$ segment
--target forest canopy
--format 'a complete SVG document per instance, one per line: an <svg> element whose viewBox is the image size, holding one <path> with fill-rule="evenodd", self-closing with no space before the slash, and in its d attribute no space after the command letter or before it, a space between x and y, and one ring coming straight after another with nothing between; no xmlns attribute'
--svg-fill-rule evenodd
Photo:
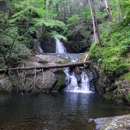
<svg viewBox="0 0 130 130"><path fill-rule="evenodd" d="M54 39L55 36L64 41L69 45L71 45L75 52L79 52L86 48L90 48L90 42L93 37L94 31L95 30L93 24L93 17L97 22L97 26L100 31L102 38L103 44L105 44L108 38L108 37L104 40L104 36L108 36L111 30L111 24L114 24L112 26L129 26L130 12L129 4L130 6L130 0L109 0L107 1L110 8L110 13L113 18L113 23L110 22L105 3L105 0L46 0L36 0L38 1L32 0L0 0L0 51L0 63L1 61L0 67L6 67L9 62L16 62L16 61L28 58L31 54L30 50L32 47L31 42L34 38L39 40L43 38L47 40ZM106 30L104 27L106 25L110 28ZM19 55L14 55L17 51L20 52ZM125 39L126 43L121 44L126 44L130 39ZM114 34L110 37L114 37L114 35L120 35L118 34ZM129 48L129 45L125 45L126 48ZM114 41L115 45L118 41ZM116 32L118 30L112 30ZM94 15L94 17L91 16ZM115 38L112 39L115 40Z"/></svg>

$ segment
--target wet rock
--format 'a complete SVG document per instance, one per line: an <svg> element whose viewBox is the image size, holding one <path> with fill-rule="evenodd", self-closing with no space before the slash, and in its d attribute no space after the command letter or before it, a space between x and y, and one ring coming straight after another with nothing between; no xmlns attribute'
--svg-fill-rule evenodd
<svg viewBox="0 0 130 130"><path fill-rule="evenodd" d="M12 87L12 84L10 79L8 79L10 78L6 76L0 79L0 91L11 91Z"/></svg>
<svg viewBox="0 0 130 130"><path fill-rule="evenodd" d="M130 128L130 115L125 115L121 116L112 117L104 118L99 118L94 120L96 124L96 130L129 130Z"/></svg>
<svg viewBox="0 0 130 130"><path fill-rule="evenodd" d="M100 130L129 130L130 128L130 115L122 115L124 116L119 116L111 118L109 118L104 122L100 128Z"/></svg>
<svg viewBox="0 0 130 130"><path fill-rule="evenodd" d="M53 64L56 63L65 63L65 59L64 61L62 58L54 56L46 55L36 55L35 58L38 63L43 63L44 62L52 64L53 62Z"/></svg>
<svg viewBox="0 0 130 130"><path fill-rule="evenodd" d="M114 74L114 70L109 76L108 72L105 71L107 70L100 69L100 65L99 65L97 60L93 60L91 64L90 69L93 74L94 78L94 82L95 90L104 96L105 98L114 100L120 103L126 102L130 103L130 86L129 88L130 81L126 78L123 79L119 77L123 75Z"/></svg>

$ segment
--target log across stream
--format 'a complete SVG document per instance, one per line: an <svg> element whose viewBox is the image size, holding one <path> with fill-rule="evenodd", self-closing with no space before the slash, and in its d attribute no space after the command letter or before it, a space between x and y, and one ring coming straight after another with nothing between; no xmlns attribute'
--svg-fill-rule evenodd
<svg viewBox="0 0 130 130"><path fill-rule="evenodd" d="M91 62L89 61L85 61L87 62L82 62L72 63L64 64L52 65L48 66L36 67L28 67L14 68L0 69L0 72L5 72L9 70L10 71L24 70L38 69L45 69L58 68L68 67L77 66L86 66L90 65Z"/></svg>

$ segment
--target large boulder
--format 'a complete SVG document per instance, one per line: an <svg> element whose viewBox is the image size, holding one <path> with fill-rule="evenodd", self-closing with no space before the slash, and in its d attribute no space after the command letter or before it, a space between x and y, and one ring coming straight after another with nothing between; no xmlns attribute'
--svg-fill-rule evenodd
<svg viewBox="0 0 130 130"><path fill-rule="evenodd" d="M94 120L96 124L96 130L129 130L130 128L130 115L125 115L121 116L112 117L104 118L98 118Z"/></svg>
<svg viewBox="0 0 130 130"><path fill-rule="evenodd" d="M63 59L59 57L47 55L36 55L32 57L27 61L23 61L19 66L16 67L25 67L27 68L34 67L34 69L29 70L29 69L18 71L20 70L11 72L11 75L8 77L0 79L0 90L6 90L13 91L11 90L20 91L28 91L33 90L31 91L43 90L48 91L57 90L61 90L63 89L65 76L64 72L62 72L62 77L61 74L60 76L61 72L60 73L58 72L62 70L60 69L35 69L35 68L40 67L52 65L54 65L66 63L66 59L65 58Z"/></svg>

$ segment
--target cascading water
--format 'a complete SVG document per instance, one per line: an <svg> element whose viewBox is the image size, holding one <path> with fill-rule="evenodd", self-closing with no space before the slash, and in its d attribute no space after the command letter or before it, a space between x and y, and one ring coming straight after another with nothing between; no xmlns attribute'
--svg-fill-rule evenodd
<svg viewBox="0 0 130 130"><path fill-rule="evenodd" d="M82 71L78 74L72 71L71 73L69 68L65 68L64 71L66 75L65 84L66 84L66 88L63 90L66 92L76 92L85 93L89 93L93 92L89 90L90 86L89 83L89 79L84 70L80 70Z"/></svg>
<svg viewBox="0 0 130 130"><path fill-rule="evenodd" d="M43 53L43 51L40 45L39 48L39 52L42 53Z"/></svg>
<svg viewBox="0 0 130 130"><path fill-rule="evenodd" d="M77 73L73 71L69 71L71 70L67 67L63 69L65 70L64 71L66 75L65 84L66 84L66 88L63 90L66 92L76 92L85 93L89 93L93 92L89 90L90 86L89 83L89 79L84 70L83 69L79 71L81 72L79 73ZM67 53L65 48L62 42L59 42L61 41L57 38L55 38L56 40L56 53ZM74 62L74 61L72 58L71 60Z"/></svg>
<svg viewBox="0 0 130 130"><path fill-rule="evenodd" d="M66 53L66 50L62 42L57 38L55 38L56 42L56 49L55 53Z"/></svg>
<svg viewBox="0 0 130 130"><path fill-rule="evenodd" d="M43 47L42 49L43 43L44 40L42 39L40 39L39 44L39 52L42 53L43 53Z"/></svg>

